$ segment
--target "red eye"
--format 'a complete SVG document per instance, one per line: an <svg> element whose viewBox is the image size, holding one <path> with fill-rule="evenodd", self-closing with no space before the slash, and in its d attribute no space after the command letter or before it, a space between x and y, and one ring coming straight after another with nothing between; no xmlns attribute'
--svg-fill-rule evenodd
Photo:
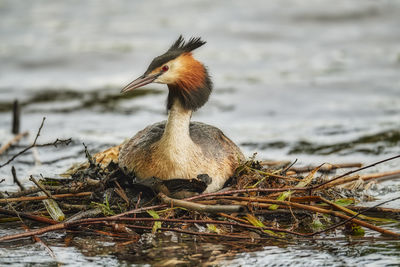
<svg viewBox="0 0 400 267"><path fill-rule="evenodd" d="M163 69L161 70L165 72L169 70L169 67L166 65L165 64L162 68Z"/></svg>

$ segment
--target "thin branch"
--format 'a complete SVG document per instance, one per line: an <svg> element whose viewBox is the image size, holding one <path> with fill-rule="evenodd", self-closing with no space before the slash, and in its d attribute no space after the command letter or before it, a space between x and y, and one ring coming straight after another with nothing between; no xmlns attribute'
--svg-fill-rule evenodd
<svg viewBox="0 0 400 267"><path fill-rule="evenodd" d="M37 141L43 127L45 119L45 117L43 117L43 119L36 135L33 143L16 154L12 157L6 162L0 165L0 169L1 168L7 165L11 162L16 158L32 148L37 147L53 146L57 147L57 145L62 144L69 145L72 141L72 139L71 138L67 139L59 139L57 138L54 142L50 143L42 144L36 144Z"/></svg>
<svg viewBox="0 0 400 267"><path fill-rule="evenodd" d="M207 205L181 200L171 198L162 193L157 194L161 200L165 203L174 206L182 207L187 209L201 212L220 213L220 212L229 213L243 212L247 209L246 208L245 206L237 205Z"/></svg>
<svg viewBox="0 0 400 267"><path fill-rule="evenodd" d="M313 190L321 187L327 184L337 180L341 178L349 175L360 171L365 169L370 168L379 164L392 160L399 158L400 158L400 154L377 162L371 164L354 170L347 172L341 175L330 180L314 186L307 188Z"/></svg>
<svg viewBox="0 0 400 267"><path fill-rule="evenodd" d="M29 197L9 198L4 198L0 199L0 203L18 202L27 201L38 201L46 199L50 199L49 198L48 196L35 196L33 197ZM80 192L82 193L77 193L61 194L53 195L54 200L55 199L62 198L75 197L90 196L94 193L90 192Z"/></svg>
<svg viewBox="0 0 400 267"><path fill-rule="evenodd" d="M46 190L50 190L54 191L59 194L62 193L78 193L79 191L78 185L70 188L66 188L62 186L55 186L47 185L43 185ZM12 193L8 193L9 197L11 198L15 198L32 194L36 193L41 191L41 189L35 186L36 187L31 187L27 188L23 191L16 192Z"/></svg>
<svg viewBox="0 0 400 267"><path fill-rule="evenodd" d="M342 185L349 183L353 181L359 180L359 179L365 182L370 180L384 178L395 178L395 177L400 175L400 170L394 170L396 171L392 171L377 173L372 173L361 175L355 175L342 177L338 179L331 183L320 186L319 190L320 189L330 188L335 186Z"/></svg>
<svg viewBox="0 0 400 267"><path fill-rule="evenodd" d="M29 180L33 182L37 187L41 189L41 190L48 198L53 199L53 198L50 192L46 190L42 184L40 183L31 175Z"/></svg>
<svg viewBox="0 0 400 267"><path fill-rule="evenodd" d="M21 111L19 103L20 102L16 99L13 104L13 109L12 126L12 133L14 134L18 134L20 130L20 119Z"/></svg>
<svg viewBox="0 0 400 267"><path fill-rule="evenodd" d="M135 209L138 209L140 204L142 192L139 192L138 198L136 204L135 205ZM136 212L134 215L135 219L136 217Z"/></svg>
<svg viewBox="0 0 400 267"><path fill-rule="evenodd" d="M285 168L281 171L281 174L285 174L289 169L297 163L298 159L297 158Z"/></svg>
<svg viewBox="0 0 400 267"><path fill-rule="evenodd" d="M44 124L46 117L43 117L42 121L37 133L35 138L33 144L36 144L36 142L38 138L40 135L40 133L44 125Z"/></svg>
<svg viewBox="0 0 400 267"><path fill-rule="evenodd" d="M320 231L315 232L311 234L308 235L310 236L314 236L324 232L327 232L340 226L345 224L350 221L352 221L361 214L385 204L396 200L400 199L400 197L398 197L393 199L392 199L375 205L361 211L345 220L330 227ZM400 236L400 234L398 234L396 235Z"/></svg>
<svg viewBox="0 0 400 267"><path fill-rule="evenodd" d="M12 166L11 170L13 178L14 183L16 183L20 188L22 192L23 190L24 192L25 188L19 180L16 174L16 171L14 166Z"/></svg>
<svg viewBox="0 0 400 267"><path fill-rule="evenodd" d="M68 145L72 142L72 138L65 139L61 139L57 138L54 142L51 142L43 144L37 144L33 147L43 147L52 146L57 147L57 145L64 144L64 145Z"/></svg>
<svg viewBox="0 0 400 267"><path fill-rule="evenodd" d="M187 201L192 200L208 197L220 196L241 193L261 192L268 193L282 192L289 191L305 191L309 190L309 188L305 188L287 187L285 188L258 188L240 189L230 190L211 193L205 193L195 196L183 199Z"/></svg>
<svg viewBox="0 0 400 267"><path fill-rule="evenodd" d="M29 219L38 222L49 224L57 224L58 222L51 219L49 219L45 217L34 215L29 213L21 212L14 211L2 208L0 208L0 214L3 214L13 216L19 216L22 218Z"/></svg>
<svg viewBox="0 0 400 267"><path fill-rule="evenodd" d="M337 164L325 163L319 170L319 172L327 172L338 169L347 168L358 168L362 167L362 164L360 163L341 163ZM289 170L297 173L308 172L313 170L317 167L315 166L306 166L302 167L290 167Z"/></svg>
<svg viewBox="0 0 400 267"><path fill-rule="evenodd" d="M161 205L156 205L145 207L140 208L136 208L132 210L115 215L110 217L111 218L116 218L126 216L128 215L142 213L144 211L155 209L164 208L168 207L168 205L166 204L159 204Z"/></svg>
<svg viewBox="0 0 400 267"><path fill-rule="evenodd" d="M350 205L346 207L352 210L365 212L386 213L396 213L400 214L400 209L390 208L378 207L374 207L356 206ZM380 215L382 215L381 213Z"/></svg>
<svg viewBox="0 0 400 267"><path fill-rule="evenodd" d="M128 196L127 196L125 191L120 185L117 181L113 182L116 184L118 188L115 188L114 190L127 204L128 206L130 203Z"/></svg>
<svg viewBox="0 0 400 267"><path fill-rule="evenodd" d="M81 211L75 214L68 218L65 222L69 223L70 222L81 220L87 218L95 217L103 213L102 209L99 207L93 209Z"/></svg>

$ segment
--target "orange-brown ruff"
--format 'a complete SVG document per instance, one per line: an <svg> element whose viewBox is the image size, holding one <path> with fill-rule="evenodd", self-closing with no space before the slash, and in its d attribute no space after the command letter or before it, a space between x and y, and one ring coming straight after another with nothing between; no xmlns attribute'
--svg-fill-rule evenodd
<svg viewBox="0 0 400 267"><path fill-rule="evenodd" d="M168 121L159 122L149 126L139 132L130 140L110 151L115 154L115 150L119 151L118 163L126 172L135 174L139 181L154 177L162 180L177 179L192 179L206 173L212 180L204 192L213 192L221 189L226 181L232 176L240 161L244 160L244 156L238 147L218 129L212 126L198 122L190 122L192 112L198 109L207 101L212 89L212 83L205 67L198 61L193 58L191 51L206 43L199 38L191 38L187 43L180 37L166 53L154 59L145 74L132 82L122 90L124 93L152 82L167 84L169 89L167 108L168 108Z"/></svg>

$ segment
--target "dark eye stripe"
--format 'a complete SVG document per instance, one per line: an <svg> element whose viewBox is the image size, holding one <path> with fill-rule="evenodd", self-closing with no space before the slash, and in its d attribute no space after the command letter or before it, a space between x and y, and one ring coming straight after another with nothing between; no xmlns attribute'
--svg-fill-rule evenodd
<svg viewBox="0 0 400 267"><path fill-rule="evenodd" d="M167 63L167 62L176 58L181 54L179 53L173 52L169 52L165 54L164 54L153 59L153 60L149 66L145 73L146 74L150 73L157 68L162 66Z"/></svg>

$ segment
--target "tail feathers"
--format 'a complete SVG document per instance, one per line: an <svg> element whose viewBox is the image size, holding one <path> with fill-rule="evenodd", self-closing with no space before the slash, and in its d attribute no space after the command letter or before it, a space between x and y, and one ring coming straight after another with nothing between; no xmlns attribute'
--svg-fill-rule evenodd
<svg viewBox="0 0 400 267"><path fill-rule="evenodd" d="M93 155L93 159L94 159L96 163L100 164L100 167L105 168L112 162L116 164L118 164L118 159L120 150L122 146L122 144L120 144L120 145L112 147L108 149L101 152L99 152ZM87 169L89 166L89 162L87 161L83 163L81 163L73 164L70 168L60 175L62 177L70 177L74 174L81 170Z"/></svg>
<svg viewBox="0 0 400 267"><path fill-rule="evenodd" d="M99 163L102 167L106 167L112 162L118 164L118 159L120 150L122 146L122 144L120 144L120 145L112 147L104 151L96 153L93 157L96 161L96 163Z"/></svg>

